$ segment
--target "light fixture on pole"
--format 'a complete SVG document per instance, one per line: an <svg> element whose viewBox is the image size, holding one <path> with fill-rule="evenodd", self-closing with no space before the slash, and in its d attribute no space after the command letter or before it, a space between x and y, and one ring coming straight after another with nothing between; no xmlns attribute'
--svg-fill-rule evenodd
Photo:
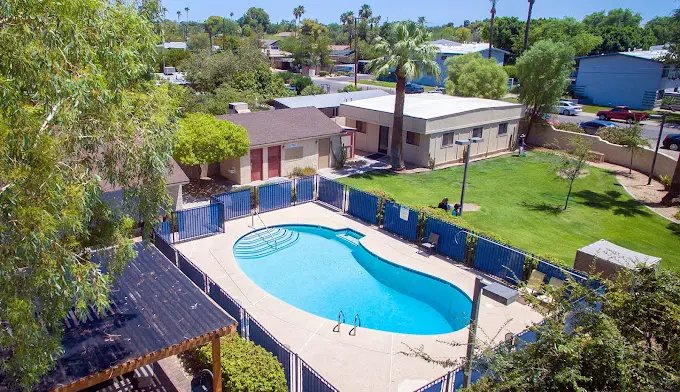
<svg viewBox="0 0 680 392"><path fill-rule="evenodd" d="M651 185L658 153L659 147L660 147L661 139L665 123L666 117L665 113L660 115L652 115L649 117L657 119L661 118L661 123L658 136L655 150L650 171L647 185Z"/></svg>
<svg viewBox="0 0 680 392"><path fill-rule="evenodd" d="M474 353L480 306L481 296L484 295L493 300L506 306L515 301L518 294L516 291L498 283L486 284L479 275L475 281L472 306L470 318L470 322L465 367L463 377L463 386L467 388L471 383L472 361ZM505 340L508 341L508 335Z"/></svg>
<svg viewBox="0 0 680 392"><path fill-rule="evenodd" d="M455 141L456 145L468 146L466 155L464 168L464 172L460 202L460 211L459 215L462 216L464 203L464 198L466 185L467 171L469 163L470 155L470 145L474 143L475 144L480 143L484 141L484 139L480 137L473 137L469 139L460 139Z"/></svg>

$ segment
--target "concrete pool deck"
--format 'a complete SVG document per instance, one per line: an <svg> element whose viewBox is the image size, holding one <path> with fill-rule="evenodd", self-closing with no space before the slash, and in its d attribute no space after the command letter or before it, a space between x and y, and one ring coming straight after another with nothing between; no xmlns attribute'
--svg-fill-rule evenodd
<svg viewBox="0 0 680 392"><path fill-rule="evenodd" d="M259 322L280 341L289 347L340 391L380 391L409 392L446 373L447 369L404 354L408 346L415 348L422 346L429 355L438 359L457 359L465 356L468 327L448 334L432 335L411 335L359 328L355 336L348 336L354 315L347 315L347 324L341 326L340 333L332 332L337 321L323 318L297 308L272 296L250 280L240 268L233 255L232 246L243 235L253 230L250 217L225 222L225 233L174 245L178 249L235 299ZM476 276L484 276L475 271L441 257L423 255L416 245L405 241L385 231L315 203L308 203L261 214L262 220L269 226L284 224L314 224L336 229L351 228L365 235L360 241L368 250L390 261L446 280L456 285L471 297ZM482 296L478 337L489 342L494 335L496 343L502 341L506 332L518 333L528 326L541 320L540 314L529 307L518 302L505 306ZM462 343L454 348L440 341ZM262 228L261 220L255 217L255 228Z"/></svg>

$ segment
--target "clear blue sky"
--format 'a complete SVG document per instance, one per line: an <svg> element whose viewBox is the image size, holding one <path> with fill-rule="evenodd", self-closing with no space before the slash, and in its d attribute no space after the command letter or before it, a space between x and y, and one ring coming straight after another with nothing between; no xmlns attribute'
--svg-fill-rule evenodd
<svg viewBox="0 0 680 392"><path fill-rule="evenodd" d="M339 22L340 13L350 10L356 11L365 3L370 4L375 15L381 15L383 20L396 20L415 19L420 16L425 16L428 25L438 25L449 22L460 24L466 19L473 20L482 19L489 16L489 0L363 0L338 1L320 0L245 0L241 1L215 0L161 0L168 10L167 19L176 19L176 11L182 10L182 21L186 18L184 8L189 6L189 20L202 21L212 15L229 16L230 11L234 13L234 18L240 17L249 7L261 7L269 14L272 22L294 19L292 11L295 6L302 5L307 9L302 18L318 19L322 23ZM669 15L674 8L680 7L680 1L676 0L536 0L533 13L534 17L557 17L572 16L579 19L592 12L617 8L630 8L636 12L641 13L645 21L660 15ZM527 0L497 0L497 16L515 16L526 19L528 4Z"/></svg>

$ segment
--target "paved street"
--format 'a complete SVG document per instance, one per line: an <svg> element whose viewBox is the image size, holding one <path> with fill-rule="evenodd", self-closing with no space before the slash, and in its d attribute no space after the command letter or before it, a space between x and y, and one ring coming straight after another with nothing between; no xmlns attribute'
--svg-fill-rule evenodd
<svg viewBox="0 0 680 392"><path fill-rule="evenodd" d="M332 78L328 77L312 77L312 81L317 85L324 87L328 86L330 89L330 93L337 93L339 89L343 89L346 85L354 83L354 76L337 76ZM359 87L364 90L375 90L377 89L386 91L390 93L394 93L394 89L385 87L366 85L358 84ZM372 75L360 74L358 79L365 80L372 80Z"/></svg>
<svg viewBox="0 0 680 392"><path fill-rule="evenodd" d="M660 122L654 121L642 121L643 131L643 136L648 139L652 148L656 147L656 142L658 137ZM559 122L565 122L578 123L596 119L595 114L587 113L581 113L581 114L574 116L557 115ZM676 124L666 124L661 139L663 139L668 133L680 133L680 125ZM680 158L680 152L660 148L660 151L676 158ZM614 122L623 126L628 125L624 122L614 120Z"/></svg>

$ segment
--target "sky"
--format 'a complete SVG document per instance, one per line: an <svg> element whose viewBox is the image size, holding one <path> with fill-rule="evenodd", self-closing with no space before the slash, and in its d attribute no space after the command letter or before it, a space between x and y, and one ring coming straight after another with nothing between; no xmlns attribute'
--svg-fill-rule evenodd
<svg viewBox="0 0 680 392"><path fill-rule="evenodd" d="M162 0L163 4L168 10L167 19L176 19L176 11L182 11L181 19L186 20L184 8L189 7L189 20L202 21L212 15L228 16L232 11L237 19L250 7L261 7L268 13L272 22L294 19L292 12L294 7L303 5L306 11L302 18L315 19L322 23L339 22L340 14L351 9L356 13L363 3L370 4L374 15L382 15L382 21L395 20L416 19L420 16L425 16L427 25L432 26L452 22L459 26L465 19L474 20L483 19L489 16L490 2L486 0L358 0L340 1L318 0L247 0L237 1L215 0ZM643 16L643 22L658 16L670 15L673 9L680 7L680 0L535 0L533 18L570 16L580 19L584 16L593 12L618 8L629 8ZM497 16L516 16L522 19L526 19L528 7L528 0L497 0Z"/></svg>

